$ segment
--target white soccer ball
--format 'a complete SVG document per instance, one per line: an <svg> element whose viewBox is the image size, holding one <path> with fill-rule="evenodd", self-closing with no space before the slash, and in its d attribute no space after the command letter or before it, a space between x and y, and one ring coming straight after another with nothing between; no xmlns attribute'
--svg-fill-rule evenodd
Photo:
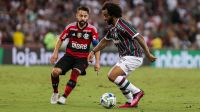
<svg viewBox="0 0 200 112"><path fill-rule="evenodd" d="M109 109L110 108L114 107L116 104L116 98L114 94L112 93L105 93L101 96L100 100L100 104L104 107Z"/></svg>

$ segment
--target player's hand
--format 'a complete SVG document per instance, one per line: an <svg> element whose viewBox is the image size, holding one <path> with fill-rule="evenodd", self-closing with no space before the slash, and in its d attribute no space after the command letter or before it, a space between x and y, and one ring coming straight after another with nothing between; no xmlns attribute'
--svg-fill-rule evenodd
<svg viewBox="0 0 200 112"><path fill-rule="evenodd" d="M99 72L100 68L100 64L98 63L97 62L94 66L94 70L97 72Z"/></svg>
<svg viewBox="0 0 200 112"><path fill-rule="evenodd" d="M88 56L87 61L91 63L93 62L94 52L91 51Z"/></svg>
<svg viewBox="0 0 200 112"><path fill-rule="evenodd" d="M150 54L146 57L150 60L149 61L153 62L156 61L157 58L151 54Z"/></svg>
<svg viewBox="0 0 200 112"><path fill-rule="evenodd" d="M50 59L50 63L53 64L57 61L58 57L58 54L53 54Z"/></svg>

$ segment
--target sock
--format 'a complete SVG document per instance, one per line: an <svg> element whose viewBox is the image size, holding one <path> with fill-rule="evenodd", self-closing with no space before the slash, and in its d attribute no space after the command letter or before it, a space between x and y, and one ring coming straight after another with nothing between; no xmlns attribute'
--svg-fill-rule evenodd
<svg viewBox="0 0 200 112"><path fill-rule="evenodd" d="M67 84L65 88L65 91L63 95L64 97L68 97L68 96L75 87L77 82L77 79L79 75L80 74L78 70L74 69L73 68L70 79Z"/></svg>
<svg viewBox="0 0 200 112"><path fill-rule="evenodd" d="M122 90L120 87L120 91L121 90L123 95L124 95L127 100L128 103L132 103L131 102L133 98L133 94L128 90Z"/></svg>
<svg viewBox="0 0 200 112"><path fill-rule="evenodd" d="M59 81L59 76L55 77L53 77L52 73L51 75L51 79L53 90L54 93L58 93L58 89Z"/></svg>
<svg viewBox="0 0 200 112"><path fill-rule="evenodd" d="M129 90L132 94L136 94L136 93L140 92L140 89L135 86L131 83L124 77L123 76L119 76L115 79L114 83L118 85L122 90Z"/></svg>

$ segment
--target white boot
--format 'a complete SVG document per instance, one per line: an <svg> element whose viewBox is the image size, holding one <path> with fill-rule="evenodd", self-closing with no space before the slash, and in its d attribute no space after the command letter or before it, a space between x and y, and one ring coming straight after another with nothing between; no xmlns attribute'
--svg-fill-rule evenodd
<svg viewBox="0 0 200 112"><path fill-rule="evenodd" d="M58 100L59 94L60 93L53 93L51 97L50 102L52 104L56 104Z"/></svg>
<svg viewBox="0 0 200 112"><path fill-rule="evenodd" d="M60 104L65 104L66 98L62 96L58 99L57 103Z"/></svg>

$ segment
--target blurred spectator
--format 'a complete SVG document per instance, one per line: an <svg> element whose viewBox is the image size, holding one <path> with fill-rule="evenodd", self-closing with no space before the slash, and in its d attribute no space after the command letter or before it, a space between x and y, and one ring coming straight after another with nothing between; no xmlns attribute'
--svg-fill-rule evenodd
<svg viewBox="0 0 200 112"><path fill-rule="evenodd" d="M13 38L14 46L20 48L22 48L24 45L24 37L25 39L23 32L21 32L21 25L18 24L16 27L17 27L15 32L13 34Z"/></svg>
<svg viewBox="0 0 200 112"><path fill-rule="evenodd" d="M189 2L186 0L109 0L119 4L123 9L123 14L126 19L141 33L145 36L145 39L148 43L148 45L152 46L152 39L156 39L156 42L162 40L162 48L167 49L200 49L199 39L200 31L200 0L192 0ZM43 41L45 36L49 31L49 29L53 29L53 34L56 34L61 31L66 25L74 20L73 12L75 12L77 7L81 5L86 5L90 7L91 15L89 22L95 26L98 30L100 39L103 38L105 30L104 26L105 22L99 17L101 16L99 12L103 3L108 0L41 0L37 1L33 0L0 0L0 45L13 45L12 35L16 30L16 26L19 25L21 26L21 32L23 32L25 37L24 44L25 47L30 47L34 45L42 46Z"/></svg>
<svg viewBox="0 0 200 112"><path fill-rule="evenodd" d="M162 47L162 41L160 37L156 37L151 41L152 45L152 49L161 49Z"/></svg>
<svg viewBox="0 0 200 112"><path fill-rule="evenodd" d="M0 28L0 39L1 43L0 41L1 44L0 45L13 45L13 40L10 33L7 33L9 32L5 29L7 28Z"/></svg>
<svg viewBox="0 0 200 112"><path fill-rule="evenodd" d="M46 49L51 50L53 50L55 46L57 39L54 33L50 31L44 36L44 42Z"/></svg>

